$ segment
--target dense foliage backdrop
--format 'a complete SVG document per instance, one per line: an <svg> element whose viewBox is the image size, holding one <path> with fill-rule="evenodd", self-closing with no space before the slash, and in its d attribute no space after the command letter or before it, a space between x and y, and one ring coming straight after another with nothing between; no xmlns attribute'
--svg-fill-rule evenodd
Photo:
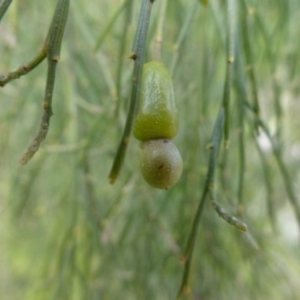
<svg viewBox="0 0 300 300"><path fill-rule="evenodd" d="M230 114L230 144L228 150L221 143L215 182L216 200L230 215L236 216L249 226L245 234L219 218L207 199L200 221L190 271L188 299L298 299L300 291L299 234L299 187L300 177L299 26L300 3L296 0L261 1L257 0L229 1L169 0L165 16L161 16L163 0L154 1L147 44L146 61L153 59L157 27L162 17L164 24L162 60L172 73L177 105L180 113L180 129L175 141L182 154L184 165L183 174L178 184L167 191L153 189L144 182L139 172L139 142L132 138L120 176L114 185L109 184L108 176L122 133L129 105L133 62L129 59L140 12L141 0L114 0L88 1L72 0L57 71L50 131L36 154L26 166L17 163L37 131L42 113L42 104L47 64L43 63L27 75L8 83L0 91L0 299L175 299L181 285L184 267L182 258L201 196L207 173L212 132L224 94L227 61L226 42L228 18L235 16L234 59L232 71ZM0 73L15 69L31 59L39 50L45 39L55 7L55 1L38 1L14 0L0 23ZM255 113L255 98L259 102L260 116ZM228 4L235 8L228 17Z"/></svg>

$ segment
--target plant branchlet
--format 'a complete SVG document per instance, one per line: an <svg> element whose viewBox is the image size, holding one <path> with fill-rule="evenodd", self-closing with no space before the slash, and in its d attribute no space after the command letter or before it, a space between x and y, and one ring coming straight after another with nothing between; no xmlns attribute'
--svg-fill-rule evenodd
<svg viewBox="0 0 300 300"><path fill-rule="evenodd" d="M1 20L9 7L12 2L12 0L3 0L0 4L0 22Z"/></svg>
<svg viewBox="0 0 300 300"><path fill-rule="evenodd" d="M145 52L147 38L150 18L153 1L148 0L144 0L142 4L141 11L136 34L131 55L130 54L130 58L134 60L134 66L132 78L132 87L130 105L124 130L113 164L112 168L109 175L109 180L112 185L116 180L122 167L126 152L129 142L132 129L133 120L138 109L138 102L140 91Z"/></svg>
<svg viewBox="0 0 300 300"><path fill-rule="evenodd" d="M39 148L41 142L45 139L49 129L50 119L53 114L52 107L52 99L55 81L56 67L59 60L62 40L67 19L68 15L69 7L69 0L58 0L57 6L52 21L45 43L44 47L46 51L48 66L47 78L43 104L44 113L43 114L39 130L36 136L33 140L25 153L20 160L20 163L23 165L27 163L33 156Z"/></svg>

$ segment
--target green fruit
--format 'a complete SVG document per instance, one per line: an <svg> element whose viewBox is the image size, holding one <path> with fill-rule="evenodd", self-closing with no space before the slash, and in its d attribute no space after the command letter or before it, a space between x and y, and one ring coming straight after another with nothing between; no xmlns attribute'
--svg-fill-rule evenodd
<svg viewBox="0 0 300 300"><path fill-rule="evenodd" d="M141 172L146 182L153 187L160 189L168 189L176 183L179 179L181 175L182 171L182 159L180 153L177 148L171 140L165 139L159 139L157 140L151 140L143 143L141 147L142 149L141 161L140 164Z"/></svg>
<svg viewBox="0 0 300 300"><path fill-rule="evenodd" d="M179 122L178 113L175 103L175 99L171 75L162 62L156 61L152 61L145 64L143 68L143 72L141 88L141 95L139 109L134 123L133 134L136 139L143 141L164 138L170 139L174 138L178 130L178 126Z"/></svg>

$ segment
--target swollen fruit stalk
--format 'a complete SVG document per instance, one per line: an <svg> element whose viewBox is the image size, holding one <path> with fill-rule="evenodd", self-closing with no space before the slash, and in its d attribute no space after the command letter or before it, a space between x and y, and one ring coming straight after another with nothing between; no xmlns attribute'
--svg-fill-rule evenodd
<svg viewBox="0 0 300 300"><path fill-rule="evenodd" d="M142 82L141 85L141 93L138 112L134 123L133 134L135 138L141 141L164 138L170 139L174 138L177 133L179 120L178 117L178 112L175 103L174 91L172 81L171 75L162 62L158 61L152 61L145 64L143 68Z"/></svg>

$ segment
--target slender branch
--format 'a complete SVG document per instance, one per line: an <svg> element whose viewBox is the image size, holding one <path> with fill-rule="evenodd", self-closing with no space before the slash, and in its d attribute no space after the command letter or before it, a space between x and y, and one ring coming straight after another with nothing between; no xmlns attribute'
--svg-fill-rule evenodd
<svg viewBox="0 0 300 300"><path fill-rule="evenodd" d="M178 293L177 298L178 299L189 290L188 284L189 278L189 271L196 238L197 232L199 225L205 201L214 187L214 177L222 134L224 131L225 137L225 145L227 148L229 141L229 113L232 79L232 65L234 61L234 46L235 24L235 0L227 0L227 63L225 83L222 105L218 116L215 125L212 137L211 150L208 171L202 195L194 220L182 261L183 261L185 265L181 286ZM228 222L237 226L241 230L246 230L246 226L235 218L228 215L214 200L213 196L211 195L212 200L211 202L217 213L223 217Z"/></svg>
<svg viewBox="0 0 300 300"><path fill-rule="evenodd" d="M223 96L223 100L222 104L225 110L225 117L224 136L225 134L224 143L225 149L228 149L229 145L229 140L230 118L229 114L230 112L230 108L231 90L233 78L232 79L233 68L233 64L235 59L234 54L234 45L235 41L234 36L235 36L236 28L235 0L227 0L227 15L226 38L226 56L227 60L226 71L226 75ZM228 155L227 151L224 151L221 166L221 173L222 177L221 180L224 190L227 190L227 173ZM220 23L220 31L222 25Z"/></svg>
<svg viewBox="0 0 300 300"><path fill-rule="evenodd" d="M49 31L47 38L44 44L41 49L34 58L27 63L21 66L17 69L13 71L0 74L0 87L3 87L12 80L17 79L24 75L28 73L38 66L47 56L51 55L51 50L48 44L48 42L50 31L56 31L57 37L52 39L54 40L57 39L56 44L61 44L62 35L64 30L63 24L59 25L59 19L61 18L62 22L65 22L61 14L60 10L56 9L55 16L57 17L53 17L52 24ZM70 0L66 1L62 0L62 4L67 3L68 6ZM2 7L7 1L5 0L0 7L0 13ZM59 0L57 7L61 2ZM53 26L54 23L58 25ZM58 26L56 29L53 27ZM59 51L58 54L59 57Z"/></svg>
<svg viewBox="0 0 300 300"><path fill-rule="evenodd" d="M104 40L111 30L113 26L116 22L118 18L124 9L127 4L128 0L125 0L124 1L116 10L108 22L107 22L105 27L101 34L97 40L94 50L94 52L98 52L102 45ZM130 1L132 0L129 0Z"/></svg>
<svg viewBox="0 0 300 300"><path fill-rule="evenodd" d="M60 58L61 45L68 16L70 0L58 0L56 8L48 34L45 42L47 50L47 55L49 60L58 62Z"/></svg>
<svg viewBox="0 0 300 300"><path fill-rule="evenodd" d="M190 265L191 263L195 242L200 221L203 210L204 205L210 190L214 185L214 179L220 143L222 138L222 133L224 129L224 124L225 112L223 107L222 107L217 118L214 128L212 136L212 141L210 147L211 151L209 159L209 163L208 170L202 194L199 205L197 209L196 214L194 218L191 231L188 240L184 253L182 260L184 264L184 271L181 286L178 293L177 298L178 300L185 293L189 290L188 286Z"/></svg>
<svg viewBox="0 0 300 300"><path fill-rule="evenodd" d="M55 72L57 61L52 61L48 60L48 69L46 85L45 94L43 104L44 113L41 122L40 127L36 136L33 140L25 153L20 160L20 164L24 165L29 161L38 150L41 142L44 140L48 132L50 121L50 119L53 114L51 104L54 85L55 79Z"/></svg>
<svg viewBox="0 0 300 300"><path fill-rule="evenodd" d="M211 204L212 206L221 218L222 218L228 223L232 225L238 229L245 232L246 230L247 232L247 225L235 217L230 215L217 203L215 199L214 192L212 191L210 191Z"/></svg>
<svg viewBox="0 0 300 300"><path fill-rule="evenodd" d="M174 53L172 58L170 70L171 74L174 74L178 61L181 47L185 38L189 33L189 30L194 16L196 12L199 5L199 1L198 0L194 0L193 4L188 11L183 24L179 33L179 35L175 43L174 48Z"/></svg>
<svg viewBox="0 0 300 300"><path fill-rule="evenodd" d="M232 80L232 66L235 60L234 53L234 47L235 39L234 41L236 22L236 12L235 14L236 7L235 0L227 0L227 57L226 78L223 96L223 105L225 109L225 121L224 134L225 136L224 140L225 148L228 148L229 144L229 137L230 119L229 115L230 105L231 92Z"/></svg>
<svg viewBox="0 0 300 300"><path fill-rule="evenodd" d="M4 15L12 2L12 0L3 0L0 4L0 21L1 21Z"/></svg>
<svg viewBox="0 0 300 300"><path fill-rule="evenodd" d="M271 134L268 128L268 127L262 119L258 119L258 123L260 127L264 132L267 136L272 145L273 153L278 165L279 169L281 173L286 190L288 198L294 210L299 228L300 228L300 204L298 201L293 185L293 181L291 178L286 166L282 157L282 149L280 144L276 138L277 134L274 138ZM245 105L249 110L254 111L250 104L246 102L245 101Z"/></svg>
<svg viewBox="0 0 300 300"><path fill-rule="evenodd" d="M164 25L166 17L167 6L168 4L168 0L162 0L161 2L161 6L158 23L157 28L156 36L155 40L154 51L154 59L159 60L161 60L162 50L163 37L164 29Z"/></svg>
<svg viewBox="0 0 300 300"><path fill-rule="evenodd" d="M133 2L134 1L131 0L127 1L124 20L123 30L120 41L120 45L118 55L118 63L116 85L117 98L116 109L116 117L120 116L119 115L120 108L121 104L121 100L122 76L124 56L125 51L126 47L126 41L128 34L129 27L131 23L132 17L132 12Z"/></svg>
<svg viewBox="0 0 300 300"><path fill-rule="evenodd" d="M46 53L47 51L48 69L47 78L45 91L43 104L44 114L43 114L39 130L36 136L28 148L26 152L22 157L20 161L22 165L26 164L33 156L39 148L40 144L45 138L48 132L50 121L51 116L53 115L52 108L52 98L54 87L56 66L60 58L60 53L62 40L67 19L68 15L69 7L69 0L58 0L56 8L48 34L45 43Z"/></svg>
<svg viewBox="0 0 300 300"><path fill-rule="evenodd" d="M262 150L259 144L255 134L253 134L254 141L260 157L261 159L261 164L263 171L264 178L267 195L267 205L268 213L272 228L275 234L277 231L276 221L275 214L275 210L273 198L273 191L272 182L269 163L268 165L265 155Z"/></svg>
<svg viewBox="0 0 300 300"><path fill-rule="evenodd" d="M124 130L113 164L111 171L109 175L109 180L112 185L116 180L123 164L130 138L134 117L138 109L138 101L140 94L140 90L144 60L146 44L150 19L151 11L153 0L144 0L142 4L139 22L137 31L132 51L133 51L131 57L134 61L134 66L132 80L132 85L131 98L129 110Z"/></svg>
<svg viewBox="0 0 300 300"><path fill-rule="evenodd" d="M289 200L295 212L299 228L300 228L300 203L299 203L293 188L293 181L290 177L289 173L283 160L282 155L281 148L277 141L272 137L266 124L265 124L260 118L259 123L260 126L268 137L272 145L274 155L276 159L277 163L282 175L288 197Z"/></svg>
<svg viewBox="0 0 300 300"><path fill-rule="evenodd" d="M238 186L237 197L239 205L238 211L239 216L243 210L242 207L243 203L244 189L244 184L246 163L246 159L245 136L244 138L245 132L244 124L245 120L245 111L244 102L246 101L247 93L245 84L246 80L245 81L244 67L242 59L239 51L236 58L235 70L236 70L237 93L238 95L237 99L238 103L237 102L238 110L238 127L239 125L238 131L239 139L238 143L239 149L239 169Z"/></svg>
<svg viewBox="0 0 300 300"><path fill-rule="evenodd" d="M36 56L30 61L27 63L18 68L17 70L0 74L0 86L3 87L12 80L17 79L33 70L36 67L47 57L47 50L45 46L43 46Z"/></svg>
<svg viewBox="0 0 300 300"><path fill-rule="evenodd" d="M270 35L267 31L265 24L263 20L264 16L261 16L260 10L254 10L253 16L255 19L255 23L260 31L265 43L266 49L266 60L268 61L271 75L270 77L271 79L273 89L274 107L276 119L276 135L279 139L281 135L282 125L282 107L280 99L281 89L278 83L276 76L276 69L278 65L276 54L275 56L276 47L272 46L275 44L271 40ZM247 4L250 0L244 0Z"/></svg>
<svg viewBox="0 0 300 300"><path fill-rule="evenodd" d="M256 80L255 70L252 45L250 40L249 25L249 19L251 15L250 11L247 6L246 0L242 0L244 1L241 1L243 8L243 12L241 15L241 20L243 31L243 37L246 61L247 63L247 69L249 76L250 81L253 100L253 108L257 118L259 118L260 114L260 107L258 97L257 81ZM257 134L258 132L258 125L256 121L255 127Z"/></svg>

